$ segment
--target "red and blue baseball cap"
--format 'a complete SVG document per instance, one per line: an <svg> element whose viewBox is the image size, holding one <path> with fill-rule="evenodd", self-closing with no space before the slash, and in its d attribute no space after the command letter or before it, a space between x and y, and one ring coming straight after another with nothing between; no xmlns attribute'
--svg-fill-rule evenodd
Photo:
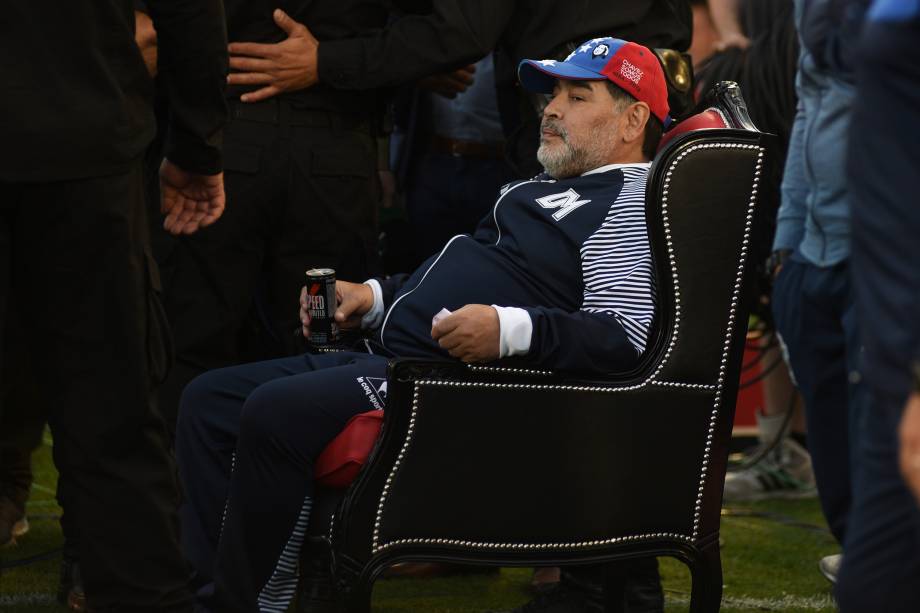
<svg viewBox="0 0 920 613"><path fill-rule="evenodd" d="M518 68L518 78L526 89L539 93L552 93L557 79L576 80L609 80L635 98L648 104L651 113L665 125L669 123L668 93L663 71L656 55L649 49L639 44L615 38L608 37L589 40L572 52L564 61L523 59Z"/></svg>

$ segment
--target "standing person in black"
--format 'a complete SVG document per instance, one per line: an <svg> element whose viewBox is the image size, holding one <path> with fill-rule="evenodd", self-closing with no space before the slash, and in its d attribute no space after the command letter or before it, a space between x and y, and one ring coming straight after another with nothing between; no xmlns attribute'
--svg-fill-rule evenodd
<svg viewBox="0 0 920 613"><path fill-rule="evenodd" d="M18 305L24 334L41 353L40 382L50 414L56 465L68 484L64 505L77 521L84 581L94 611L192 611L188 568L180 554L175 513L177 489L162 422L152 391L167 367L166 330L158 300L159 279L149 253L140 160L154 130L151 108L152 83L134 39L134 11L130 0L76 0L65 3L37 3L26 0L6 2L0 24L0 71L4 76L4 95L0 104L0 130L6 145L0 153L0 331L5 329L6 306L11 299ZM219 140L226 112L223 94L227 64L222 9L219 0L149 1L151 13L160 35L160 70L172 103L161 183L167 230L188 234L218 219L224 207ZM7 344L0 339L0 359L16 361L20 356L6 352Z"/></svg>
<svg viewBox="0 0 920 613"><path fill-rule="evenodd" d="M224 138L225 166L228 209L220 223L192 236L182 236L157 255L163 270L165 305L175 338L176 365L161 390L161 403L170 428L174 427L179 396L189 380L210 369L292 353L299 323L296 305L306 270L317 267L334 268L340 278L363 278L376 272L378 186L375 134L380 115L374 91L337 91L325 85L306 89L295 83L283 94L264 101L246 103L251 86L230 86L227 93L231 116ZM228 38L233 45L276 43L281 50L290 48L302 33L293 21L309 21L322 41L369 34L387 23L388 12L385 0L295 0L283 4L288 12L283 14L275 0L225 0Z"/></svg>
<svg viewBox="0 0 920 613"><path fill-rule="evenodd" d="M308 19L296 19L297 35L277 45L231 46L231 84L249 85L257 89L244 100L265 100L296 88L315 86L343 92L398 85L429 75L453 70L477 61L496 49L495 72L499 108L505 132L509 137L507 157L520 177L533 176L542 170L536 162L540 108L516 86L515 71L520 60L527 57L554 57L561 60L579 43L592 36L615 36L651 47L684 51L690 47L692 16L688 0L437 0L411 2L417 13L404 16L382 30L365 36L326 40L311 33L317 25ZM672 114L677 118L681 112L672 105Z"/></svg>

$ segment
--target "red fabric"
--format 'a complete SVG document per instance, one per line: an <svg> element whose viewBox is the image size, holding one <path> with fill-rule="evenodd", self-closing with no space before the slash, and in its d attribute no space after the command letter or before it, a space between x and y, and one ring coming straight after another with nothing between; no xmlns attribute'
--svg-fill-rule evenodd
<svg viewBox="0 0 920 613"><path fill-rule="evenodd" d="M361 468L366 462L381 431L383 418L383 410L375 410L356 415L349 420L342 431L322 451L315 464L315 482L324 487L340 489L348 487L358 474Z"/></svg>
<svg viewBox="0 0 920 613"><path fill-rule="evenodd" d="M721 113L711 108L683 120L662 136L658 149L660 151L672 140L679 135L694 130L720 128L729 128Z"/></svg>

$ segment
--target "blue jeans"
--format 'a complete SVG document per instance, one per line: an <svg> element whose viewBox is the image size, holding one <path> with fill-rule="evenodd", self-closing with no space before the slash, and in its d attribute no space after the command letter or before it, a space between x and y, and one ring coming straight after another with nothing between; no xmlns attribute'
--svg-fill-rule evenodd
<svg viewBox="0 0 920 613"><path fill-rule="evenodd" d="M866 393L858 367L860 345L847 261L825 268L813 265L795 255L787 261L776 280L773 292L773 310L777 330L788 353L788 359L796 384L804 398L809 444L822 509L834 536L843 543L847 528L852 496L851 474L853 442L858 431L856 427L866 404Z"/></svg>

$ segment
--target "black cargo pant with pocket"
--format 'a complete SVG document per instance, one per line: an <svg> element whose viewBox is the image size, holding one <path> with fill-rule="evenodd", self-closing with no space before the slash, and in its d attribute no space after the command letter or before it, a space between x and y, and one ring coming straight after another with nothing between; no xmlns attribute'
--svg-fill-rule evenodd
<svg viewBox="0 0 920 613"><path fill-rule="evenodd" d="M369 117L300 108L283 98L248 104L231 102L231 120L224 132L224 160L227 203L225 213L216 224L168 244L166 252L156 254L163 270L165 304L176 342L176 364L161 391L160 404L172 429L182 389L196 376L214 368L293 354L296 350L294 331L300 328L298 298L307 268L334 267L338 279L362 281L375 271L377 223L376 150Z"/></svg>
<svg viewBox="0 0 920 613"><path fill-rule="evenodd" d="M54 441L54 461L67 485L61 500L80 538L79 554L87 595L96 611L191 611L191 597L188 587L189 568L179 551L176 511L178 503L175 469L168 451L165 427L155 405L155 384L166 375L168 350L165 318L157 296L158 276L149 247L140 159L128 170L108 176L44 183L0 183L0 331L4 331L10 303L16 303L20 342L12 348L7 338L0 341L0 361L23 362L23 342L41 357L34 374L43 397L28 410L47 410Z"/></svg>

